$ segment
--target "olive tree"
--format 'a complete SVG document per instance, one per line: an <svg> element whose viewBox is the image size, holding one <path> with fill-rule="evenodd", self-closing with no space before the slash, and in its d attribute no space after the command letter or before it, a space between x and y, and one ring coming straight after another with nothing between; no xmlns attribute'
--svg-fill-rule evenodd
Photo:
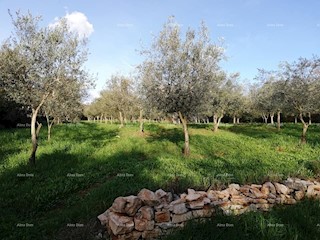
<svg viewBox="0 0 320 240"><path fill-rule="evenodd" d="M38 147L37 133L40 129L36 130L37 115L42 107L54 93L58 89L71 87L70 79L75 80L84 86L88 86L90 79L87 72L83 69L83 65L87 58L86 39L80 37L75 33L70 31L65 19L61 19L59 23L53 27L39 27L41 17L35 17L30 13L24 15L17 11L15 19L12 15L12 20L14 27L14 34L1 46L0 76L6 83L6 91L14 101L30 106L32 111L31 124L31 129L32 151L29 160L30 164L35 165L37 147Z"/></svg>
<svg viewBox="0 0 320 240"><path fill-rule="evenodd" d="M139 67L140 77L146 100L153 106L165 113L178 113L182 123L184 132L184 154L188 156L190 152L189 143L189 135L187 126L188 118L202 110L202 105L208 101L210 96L210 89L213 89L217 80L217 73L219 70L218 62L223 58L223 48L215 44L211 43L207 28L203 23L197 33L190 28L186 31L184 39L182 38L179 24L176 23L174 17L170 17L163 27L158 36L156 36L150 49L145 49L141 52L145 59Z"/></svg>
<svg viewBox="0 0 320 240"><path fill-rule="evenodd" d="M286 104L291 107L292 111L298 112L300 120L303 126L301 138L301 142L302 144L306 143L306 134L309 126L309 122L305 120L305 116L315 112L319 109L319 104L315 97L319 95L320 87L319 89L320 75L320 58L314 56L310 59L304 58L300 58L292 63L288 63L286 62L282 64L280 69L280 73L282 77L285 82L285 96Z"/></svg>

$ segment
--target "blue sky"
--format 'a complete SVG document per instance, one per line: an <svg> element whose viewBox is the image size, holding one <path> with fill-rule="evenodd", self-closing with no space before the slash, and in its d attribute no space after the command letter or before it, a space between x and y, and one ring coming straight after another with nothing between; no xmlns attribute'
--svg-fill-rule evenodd
<svg viewBox="0 0 320 240"><path fill-rule="evenodd" d="M257 68L275 69L280 61L292 61L301 56L310 57L314 54L319 55L320 45L320 1L314 0L299 1L287 0L278 1L274 0L205 0L101 0L52 0L48 1L32 0L25 1L11 0L0 0L0 38L1 42L9 36L12 30L11 20L8 14L8 8L13 12L19 9L23 12L30 10L34 15L43 15L43 25L53 24L55 18L67 15L71 18L75 16L75 12L82 13L82 18L74 18L74 21L79 21L77 26L83 27L82 31L88 31L90 56L86 66L93 73L98 73L98 80L96 84L96 89L91 91L92 97L97 96L99 92L104 86L108 77L115 73L129 74L142 59L137 52L141 47L141 43L148 47L152 40L152 34L157 34L169 16L174 15L178 23L182 25L183 32L189 27L197 28L203 19L209 28L212 40L216 41L219 37L223 37L228 61L222 63L222 67L229 72L240 72L242 80L246 83L251 82L257 72Z"/></svg>

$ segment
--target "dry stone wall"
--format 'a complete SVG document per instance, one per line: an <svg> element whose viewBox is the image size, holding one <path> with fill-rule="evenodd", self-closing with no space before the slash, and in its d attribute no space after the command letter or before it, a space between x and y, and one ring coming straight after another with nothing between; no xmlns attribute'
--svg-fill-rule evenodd
<svg viewBox="0 0 320 240"><path fill-rule="evenodd" d="M178 195L174 195L170 192L166 192L161 189L154 192L147 189L142 189L137 196L118 197L114 201L111 207L103 213L98 216L101 224L105 226L112 240L132 239L136 240L141 239L157 239L161 236L167 234L173 229L184 226L185 222L192 219L212 217L218 209L222 210L224 214L240 214L249 211L257 211L255 210L267 211L276 204L294 204L305 197L312 198L320 198L320 182L295 178L289 178L282 183L272 182L267 182L261 185L255 184L247 185L231 184L225 189L220 191L216 190L200 191L196 191L192 189L188 189L186 193Z"/></svg>

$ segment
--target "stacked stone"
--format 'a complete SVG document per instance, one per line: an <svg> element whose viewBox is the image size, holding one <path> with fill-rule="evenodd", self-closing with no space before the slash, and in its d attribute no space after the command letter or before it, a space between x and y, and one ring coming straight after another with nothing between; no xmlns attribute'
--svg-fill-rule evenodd
<svg viewBox="0 0 320 240"><path fill-rule="evenodd" d="M117 197L109 209L98 217L101 223L106 226L107 231L113 240L128 239L157 239L162 235L166 234L176 227L183 227L186 221L192 219L209 217L213 216L216 209L220 209L226 214L240 214L249 211L254 211L258 210L267 211L276 204L293 204L305 197L312 198L320 198L320 182L316 181L308 181L295 178L289 178L282 183L273 182L267 182L261 185L254 184L248 185L231 184L225 189L220 191L216 190L200 191L189 189L184 193L178 196L160 189L155 192L146 189L142 189L137 196Z"/></svg>

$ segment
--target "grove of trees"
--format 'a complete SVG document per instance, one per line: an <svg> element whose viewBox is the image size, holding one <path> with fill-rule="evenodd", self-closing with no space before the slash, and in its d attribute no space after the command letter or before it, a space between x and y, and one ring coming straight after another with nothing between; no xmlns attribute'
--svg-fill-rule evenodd
<svg viewBox="0 0 320 240"><path fill-rule="evenodd" d="M242 84L240 73L227 73L220 66L225 57L225 50L219 41L213 42L209 36L209 31L205 24L201 23L198 30L189 28L184 32L176 22L174 17L170 17L148 48L143 48L140 53L144 60L138 65L135 73L128 76L120 74L112 75L106 82L106 87L100 92L100 96L88 105L83 105L83 99L87 94L87 90L92 84L92 76L83 68L87 58L87 40L70 31L64 18L55 27L39 27L40 17L34 17L29 13L25 15L18 12L12 19L15 30L14 34L1 45L0 54L0 99L1 107L14 106L31 114L31 130L32 150L29 162L34 165L38 143L37 139L42 124L37 122L37 117L42 116L46 118L48 129L48 140L50 139L52 125L60 122L78 120L83 113L89 120L113 123L117 121L120 127L124 127L128 121L140 122L140 132L144 131L143 123L148 120L181 122L184 136L184 155L190 155L188 123L212 122L212 132L217 132L222 119L226 117L234 124L238 124L242 121L255 121L261 119L264 123L273 125L281 132L281 120L292 118L299 119L302 125L301 144L306 143L308 126L312 123L311 117L320 113L320 58L316 56L309 58L300 58L292 62L282 62L277 69L258 69L254 84L247 88Z"/></svg>

